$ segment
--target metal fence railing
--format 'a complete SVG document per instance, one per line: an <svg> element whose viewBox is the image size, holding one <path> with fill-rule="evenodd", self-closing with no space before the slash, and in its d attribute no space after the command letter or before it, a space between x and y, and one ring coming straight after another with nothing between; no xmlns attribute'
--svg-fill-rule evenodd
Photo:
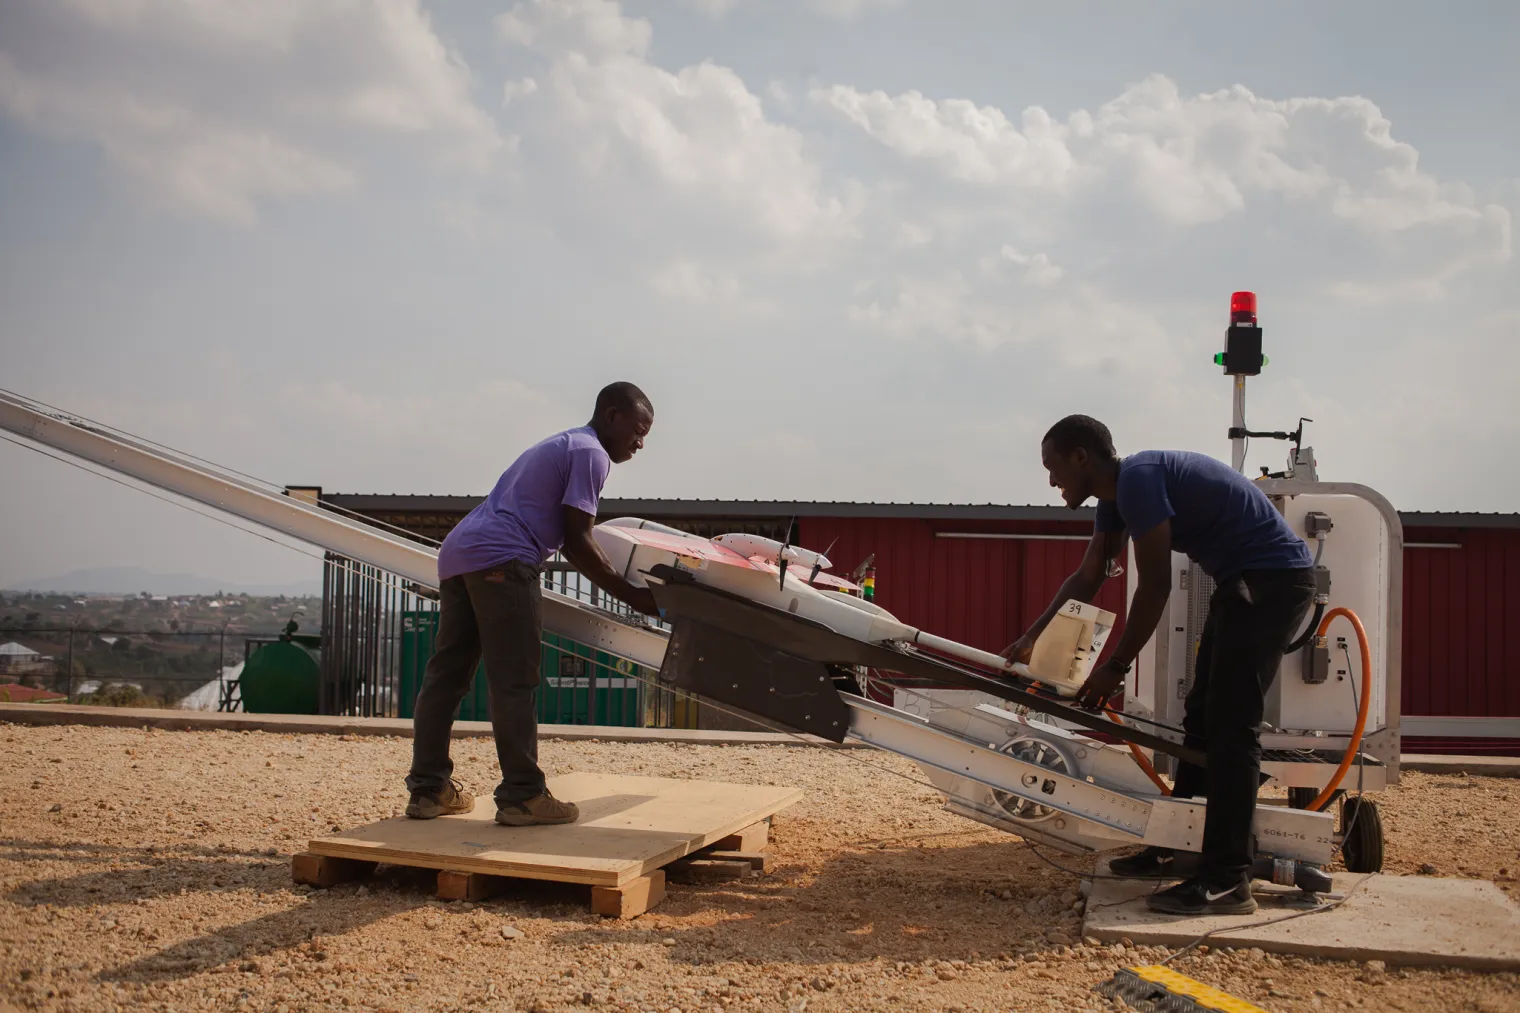
<svg viewBox="0 0 1520 1013"><path fill-rule="evenodd" d="M327 714L408 717L432 650L439 606L433 597L395 575L329 552L324 567L321 711ZM540 722L658 727L696 727L697 703L655 683L653 672L566 638L545 633L537 705ZM630 616L632 609L601 591L557 554L544 565L543 587L620 616ZM484 679L479 677L459 709L461 719L488 719L488 697Z"/></svg>

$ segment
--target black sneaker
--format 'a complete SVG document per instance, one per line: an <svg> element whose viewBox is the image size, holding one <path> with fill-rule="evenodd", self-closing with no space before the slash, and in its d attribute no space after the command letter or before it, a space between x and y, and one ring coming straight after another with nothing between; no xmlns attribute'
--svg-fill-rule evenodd
<svg viewBox="0 0 1520 1013"><path fill-rule="evenodd" d="M1172 874L1176 866L1175 853L1171 848L1147 847L1135 854L1110 860L1108 870L1111 875L1131 879L1157 879L1180 878Z"/></svg>
<svg viewBox="0 0 1520 1013"><path fill-rule="evenodd" d="M1152 910L1176 915L1223 915L1250 914L1258 909L1251 891L1251 881L1244 877L1232 884L1220 885L1201 877L1194 877L1147 898L1147 904Z"/></svg>

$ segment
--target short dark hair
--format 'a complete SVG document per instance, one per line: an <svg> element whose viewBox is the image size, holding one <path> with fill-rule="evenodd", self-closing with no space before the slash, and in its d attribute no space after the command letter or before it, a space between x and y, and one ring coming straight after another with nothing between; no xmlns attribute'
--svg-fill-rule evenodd
<svg viewBox="0 0 1520 1013"><path fill-rule="evenodd" d="M616 407L620 411L632 412L636 406L644 406L652 415L654 410L651 401L643 391L631 382L619 381L605 386L598 394L593 414L599 417L608 406Z"/></svg>
<svg viewBox="0 0 1520 1013"><path fill-rule="evenodd" d="M1042 443L1050 443L1056 452L1067 455L1079 448L1084 449L1092 456L1103 461L1112 461L1117 459L1110 431L1104 424L1089 416L1077 414L1065 417L1052 426L1042 439Z"/></svg>

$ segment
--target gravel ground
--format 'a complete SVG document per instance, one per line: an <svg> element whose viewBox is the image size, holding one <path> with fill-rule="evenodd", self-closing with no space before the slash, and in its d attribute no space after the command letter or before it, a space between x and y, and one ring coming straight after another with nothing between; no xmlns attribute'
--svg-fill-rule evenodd
<svg viewBox="0 0 1520 1013"><path fill-rule="evenodd" d="M315 892L291 885L288 859L309 837L400 813L410 743L403 739L0 725L0 951L0 1009L565 1010L587 1006L621 1011L1088 1010L1113 1009L1090 989L1118 966L1161 959L1165 950L1088 946L1078 936L1078 881L1046 865L1017 839L944 813L938 794L901 776L915 768L885 753L804 748L545 742L540 755L549 773L589 770L799 786L806 798L780 816L772 840L776 872L741 884L672 887L663 905L631 923L594 919L576 888L542 884L485 904L443 904L430 898L430 875L388 867L368 883ZM1405 969L1200 949L1178 960L1178 969L1278 1012L1321 1009L1520 1011L1517 975ZM1506 780L1410 774L1382 797L1389 840L1387 872L1485 877L1512 891L1520 860L1519 784ZM456 772L469 788L486 793L494 783L494 753L486 739L455 743Z"/></svg>

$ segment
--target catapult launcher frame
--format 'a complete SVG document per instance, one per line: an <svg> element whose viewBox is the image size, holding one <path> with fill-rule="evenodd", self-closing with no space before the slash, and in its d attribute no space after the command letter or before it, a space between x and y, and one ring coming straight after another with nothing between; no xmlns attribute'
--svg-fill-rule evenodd
<svg viewBox="0 0 1520 1013"><path fill-rule="evenodd" d="M873 643L842 636L823 624L703 584L677 567L653 567L646 576L671 632L627 620L545 590L544 629L655 670L662 683L755 714L780 727L834 741L857 740L914 760L956 813L1080 855L1135 844L1154 844L1191 852L1201 849L1204 803L1165 797L1133 762L1128 744L1169 756L1203 762L1161 730L1116 724L1010 675L995 677L961 661L903 644ZM22 438L430 587L436 586L436 551L358 520L257 485L229 472L9 395L0 395L0 427ZM1255 815L1258 851L1279 880L1318 889L1337 841L1330 814L1262 804ZM987 695L1000 702L941 709L930 719L870 700L860 689L862 672L897 673Z"/></svg>

